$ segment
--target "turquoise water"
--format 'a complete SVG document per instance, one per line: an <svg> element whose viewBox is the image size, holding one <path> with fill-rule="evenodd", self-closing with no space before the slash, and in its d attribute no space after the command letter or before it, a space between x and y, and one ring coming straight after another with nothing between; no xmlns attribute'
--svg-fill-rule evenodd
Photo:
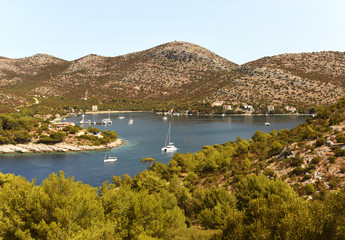
<svg viewBox="0 0 345 240"><path fill-rule="evenodd" d="M223 143L234 140L239 136L248 140L254 133L257 130L268 132L274 129L292 128L300 123L304 122L306 117L287 116L279 117L270 117L271 127L264 126L265 117L253 116L220 117L212 116L193 117L189 116L170 116L168 121L163 121L162 116L151 113L133 113L134 124L128 126L129 114L125 114L126 119L117 119L118 114L110 114L113 125L96 125L102 130L114 130L118 133L120 137L126 141L125 145L112 150L112 155L117 156L118 161L111 163L103 163L105 151L67 153L41 154L20 154L0 155L0 172L5 173L11 173L24 176L29 180L35 178L38 184L50 174L59 170L63 170L67 176L74 176L76 180L89 184L96 187L101 186L103 182L107 180L111 181L113 175L118 176L125 174L133 176L147 167L139 161L145 157L152 157L163 163L168 163L174 153L169 153L161 152L161 149L164 145L169 125L170 120L172 124L171 131L171 139L178 148L178 152L183 153L199 151L203 145L211 145ZM95 116L96 122L100 122L102 118L108 118L108 114ZM76 117L67 120L70 121L79 122L82 117ZM94 120L94 116L87 116L86 119Z"/></svg>

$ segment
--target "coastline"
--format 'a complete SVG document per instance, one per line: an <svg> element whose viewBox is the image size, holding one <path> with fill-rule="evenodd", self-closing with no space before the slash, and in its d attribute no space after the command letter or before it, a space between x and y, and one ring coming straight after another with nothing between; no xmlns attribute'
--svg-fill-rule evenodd
<svg viewBox="0 0 345 240"><path fill-rule="evenodd" d="M95 115L99 114L114 113L129 113L144 112L151 112L149 111L129 111L121 110L123 111L115 110L110 110L106 111L87 111L83 114Z"/></svg>
<svg viewBox="0 0 345 240"><path fill-rule="evenodd" d="M270 113L270 114L259 113L249 114L244 114L246 113L240 114L236 113L226 114L206 113L190 114L180 113L180 116L221 116L225 117L238 116L267 116L265 115L274 116L313 116L313 114L307 113L282 113L274 114ZM158 115L163 115L163 113L161 112L147 111L139 111L121 110L123 111L115 110L111 110L107 111L87 111L83 114L94 115L112 113L141 113L148 112L155 113ZM175 115L172 113L168 113L165 115ZM67 113L67 115L63 117L70 117ZM79 114L81 113L77 114L75 115L81 115Z"/></svg>
<svg viewBox="0 0 345 240"><path fill-rule="evenodd" d="M79 146L76 144L58 143L54 145L40 144L33 143L29 143L27 144L18 144L14 145L12 144L4 145L0 145L0 154L4 154L25 153L46 153L65 152L69 152L90 151L94 151L106 149L106 145L94 146ZM117 139L116 141L109 143L109 147L112 148L116 148L124 144L126 142L125 141L121 139Z"/></svg>

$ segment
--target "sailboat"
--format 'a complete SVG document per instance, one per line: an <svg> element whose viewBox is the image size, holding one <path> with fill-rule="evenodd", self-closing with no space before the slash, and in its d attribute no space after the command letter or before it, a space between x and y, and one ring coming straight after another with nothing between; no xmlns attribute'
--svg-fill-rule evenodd
<svg viewBox="0 0 345 240"><path fill-rule="evenodd" d="M128 122L128 125L132 125L134 122L134 118L133 120L132 115L131 113L130 118Z"/></svg>
<svg viewBox="0 0 345 240"><path fill-rule="evenodd" d="M80 124L84 124L85 122L85 118L84 120L85 116L86 115L82 114L82 121L81 119Z"/></svg>
<svg viewBox="0 0 345 240"><path fill-rule="evenodd" d="M169 152L173 152L177 150L177 148L174 144L174 143L170 141L171 129L171 123L170 121L169 126L168 133L166 139L165 146L162 148L160 149L163 151Z"/></svg>
<svg viewBox="0 0 345 240"><path fill-rule="evenodd" d="M93 115L93 120L92 124L96 125L97 124L95 120L95 115Z"/></svg>
<svg viewBox="0 0 345 240"><path fill-rule="evenodd" d="M124 119L126 117L122 115L124 114L122 113L121 112L117 118L118 119Z"/></svg>
<svg viewBox="0 0 345 240"><path fill-rule="evenodd" d="M110 116L110 111L108 114L108 118L102 119L102 124L108 125L106 124L112 124L112 122Z"/></svg>
<svg viewBox="0 0 345 240"><path fill-rule="evenodd" d="M113 162L117 161L117 157L113 157L110 155L111 151L111 147L110 149L107 143L107 150L104 157L104 162Z"/></svg>
<svg viewBox="0 0 345 240"><path fill-rule="evenodd" d="M268 114L266 114L266 122L263 124L266 126L270 126L270 124L268 120Z"/></svg>

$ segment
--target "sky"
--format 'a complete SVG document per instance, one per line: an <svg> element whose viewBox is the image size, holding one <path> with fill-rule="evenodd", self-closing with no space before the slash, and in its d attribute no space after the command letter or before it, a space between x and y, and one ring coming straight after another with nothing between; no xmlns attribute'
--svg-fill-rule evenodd
<svg viewBox="0 0 345 240"><path fill-rule="evenodd" d="M272 56L277 54L322 51L345 51L345 0L211 0L173 0L169 1L159 0L130 0L126 1L112 0L30 0L0 0L0 56L11 58L20 58L29 56L39 53L46 53L67 60L74 60L89 54L95 54L112 57L143 50L165 43L175 41L184 41L193 43L206 48L230 61L241 64L267 56Z"/></svg>

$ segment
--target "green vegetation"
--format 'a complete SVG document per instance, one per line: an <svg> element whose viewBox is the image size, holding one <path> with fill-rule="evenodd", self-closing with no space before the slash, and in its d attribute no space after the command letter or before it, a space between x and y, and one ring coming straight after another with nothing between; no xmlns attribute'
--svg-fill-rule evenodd
<svg viewBox="0 0 345 240"><path fill-rule="evenodd" d="M0 114L0 144L9 144L22 143L26 143L31 141L32 136L30 132L36 129L38 125L37 120L29 117L27 117L21 114Z"/></svg>
<svg viewBox="0 0 345 240"><path fill-rule="evenodd" d="M8 113L6 114L0 114L0 145L5 144L19 144L33 142L38 143L49 144L51 145L65 141L72 142L77 142L81 144L94 145L100 145L115 141L119 137L115 131L101 131L97 128L89 127L85 133L79 136L75 135L84 129L76 125L74 126L70 125L62 129L62 131L57 129L49 120L44 120L41 118L24 116L23 113L18 114Z"/></svg>
<svg viewBox="0 0 345 240"><path fill-rule="evenodd" d="M52 174L38 186L12 174L0 174L0 238L10 239L196 239L345 239L345 203L344 178L340 176L331 176L328 180L329 189L337 191L328 191L321 182L304 183L311 179L314 171L324 160L319 156L314 156L308 164L299 152L292 154L289 148L291 144L314 153L316 148L325 145L325 136L330 133L337 134L337 144L341 144L343 136L330 127L345 120L345 98L330 108L319 108L318 118L310 118L304 123L291 130L286 129L267 133L257 131L249 141L241 138L222 144L211 146L205 146L197 153L175 154L167 166L150 157L142 159L148 169L133 177L126 175L113 177L112 183L106 182L98 189L66 177L63 172ZM331 155L327 161L336 163L345 152L337 145L331 149ZM272 166L276 164L291 170L280 177ZM116 137L115 133L107 132L103 136ZM97 129L89 128L87 132L96 133ZM55 137L62 136L64 132L57 132ZM342 175L345 171L342 166L339 170ZM65 129L66 132L74 129Z"/></svg>

